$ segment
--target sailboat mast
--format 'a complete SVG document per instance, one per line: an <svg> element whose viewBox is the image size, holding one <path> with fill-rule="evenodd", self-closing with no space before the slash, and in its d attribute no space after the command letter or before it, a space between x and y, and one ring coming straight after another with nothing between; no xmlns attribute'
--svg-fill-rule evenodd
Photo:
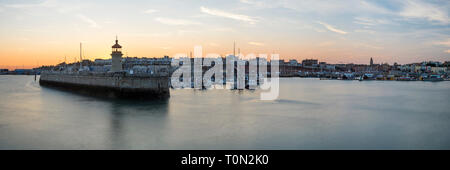
<svg viewBox="0 0 450 170"><path fill-rule="evenodd" d="M233 56L236 56L235 51L235 42L234 40L233 49Z"/></svg>
<svg viewBox="0 0 450 170"><path fill-rule="evenodd" d="M80 43L80 70L82 67L82 43Z"/></svg>

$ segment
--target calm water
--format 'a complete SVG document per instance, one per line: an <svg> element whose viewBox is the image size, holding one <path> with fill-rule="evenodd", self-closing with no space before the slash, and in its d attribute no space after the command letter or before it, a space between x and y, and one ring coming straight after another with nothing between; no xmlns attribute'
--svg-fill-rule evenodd
<svg viewBox="0 0 450 170"><path fill-rule="evenodd" d="M171 98L166 100L141 102L104 100L53 89L41 87L34 80L34 76L0 76L0 149L450 149L450 82L423 82L367 81L363 82L353 81L323 81L316 79L281 79L281 88L279 100L273 101L259 101L259 91L203 90L171 90Z"/></svg>

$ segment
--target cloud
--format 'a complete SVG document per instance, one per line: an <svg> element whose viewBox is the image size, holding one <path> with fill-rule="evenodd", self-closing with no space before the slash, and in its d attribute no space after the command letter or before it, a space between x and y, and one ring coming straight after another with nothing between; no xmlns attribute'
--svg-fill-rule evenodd
<svg viewBox="0 0 450 170"><path fill-rule="evenodd" d="M295 11L303 13L317 13L330 15L343 13L360 14L368 14L383 15L396 18L424 19L442 24L450 24L450 19L448 12L450 5L449 1L408 0L393 0L384 2L374 2L371 0L359 0L335 1L300 0L282 0L278 1L268 0L241 0L239 2L248 6L250 5L257 8L278 8L295 10ZM370 21L364 20L366 21L354 21L360 24L371 25L382 24L379 23L387 20L374 20Z"/></svg>
<svg viewBox="0 0 450 170"><path fill-rule="evenodd" d="M326 23L324 23L320 21L316 22L322 25L330 31L335 32L341 34L346 34L348 33L342 30L340 30L336 28L335 28L332 26Z"/></svg>
<svg viewBox="0 0 450 170"><path fill-rule="evenodd" d="M449 50L445 50L444 52L446 53L450 53L450 48Z"/></svg>
<svg viewBox="0 0 450 170"><path fill-rule="evenodd" d="M284 10L293 10L297 12L304 13L319 13L321 14L340 13L343 11L350 12L371 10L372 11L378 10L370 4L364 4L359 0L350 0L342 1L324 0L320 1L316 0L280 0L276 1L272 0L240 0L240 3L245 4L245 7L251 7L254 9L276 9L276 8Z"/></svg>
<svg viewBox="0 0 450 170"><path fill-rule="evenodd" d="M240 0L241 3L252 5L263 8L268 8L273 7L272 5L274 5L274 2L270 3L265 2L260 0ZM273 4L271 5L269 5L269 4Z"/></svg>
<svg viewBox="0 0 450 170"><path fill-rule="evenodd" d="M365 11L369 11L374 12L380 14L393 14L393 12L387 9L366 1L360 1L359 5L361 5L361 9L363 9Z"/></svg>
<svg viewBox="0 0 450 170"><path fill-rule="evenodd" d="M65 14L69 13L68 14L76 17L89 24L91 28L92 27L95 28L99 28L99 25L93 20L85 15L74 13L74 11L76 11L86 7L89 6L89 3L75 4L70 4L65 1L50 0L46 0L38 3L24 3L8 4L4 5L5 7L10 8L21 10L30 11L34 11L35 9L42 10L46 10L56 12L59 14L52 14L54 15Z"/></svg>
<svg viewBox="0 0 450 170"><path fill-rule="evenodd" d="M83 21L89 24L91 28L92 27L95 28L99 28L99 25L92 19L82 14L78 14L77 17L81 19Z"/></svg>
<svg viewBox="0 0 450 170"><path fill-rule="evenodd" d="M354 23L367 26L374 26L382 24L388 24L389 22L390 21L379 19L374 19L363 17L355 17L354 19Z"/></svg>
<svg viewBox="0 0 450 170"><path fill-rule="evenodd" d="M154 13L159 11L155 9L149 9L142 12L148 14Z"/></svg>
<svg viewBox="0 0 450 170"><path fill-rule="evenodd" d="M177 19L167 18L157 17L159 18L155 18L155 20L161 23L169 25L176 25L180 26L191 25L199 25L200 23L195 22L188 20Z"/></svg>
<svg viewBox="0 0 450 170"><path fill-rule="evenodd" d="M80 5L79 3L75 4L69 4L65 2L61 1L53 0L46 0L39 3L26 3L8 4L4 5L5 7L18 9L25 10L30 10L38 8L48 8L52 10L56 11L60 13L68 13L73 11L78 10L89 4L84 3Z"/></svg>
<svg viewBox="0 0 450 170"><path fill-rule="evenodd" d="M307 29L315 31L321 33L326 32L326 30L318 28L312 25L308 24L303 24L299 26L296 28L301 29Z"/></svg>
<svg viewBox="0 0 450 170"><path fill-rule="evenodd" d="M221 27L213 29L213 31L222 32L234 32L236 31L232 28L226 27Z"/></svg>
<svg viewBox="0 0 450 170"><path fill-rule="evenodd" d="M367 29L357 29L353 32L363 33L374 34L375 32L375 31Z"/></svg>
<svg viewBox="0 0 450 170"><path fill-rule="evenodd" d="M434 42L435 45L447 46L450 47L450 37L449 39L442 41Z"/></svg>
<svg viewBox="0 0 450 170"><path fill-rule="evenodd" d="M12 4L8 4L4 5L5 7L21 9L33 8L40 7L54 7L56 1L52 0L48 0L38 3L24 3Z"/></svg>
<svg viewBox="0 0 450 170"><path fill-rule="evenodd" d="M434 21L438 22L442 24L448 24L450 23L450 19L447 12L448 9L436 6L431 4L418 1L414 0L408 0L406 1L405 1L403 10L399 12L399 15L408 18L414 18L425 19L430 21Z"/></svg>
<svg viewBox="0 0 450 170"><path fill-rule="evenodd" d="M248 42L248 44L258 46L264 46L264 43L258 42Z"/></svg>
<svg viewBox="0 0 450 170"><path fill-rule="evenodd" d="M367 18L364 18L356 17L354 23L362 25L364 25L373 26L377 24L372 20Z"/></svg>
<svg viewBox="0 0 450 170"><path fill-rule="evenodd" d="M249 16L238 14L231 13L215 9L213 9L207 8L202 6L200 9L201 9L201 12L212 15L221 17L228 18L236 20L248 22L251 24L253 24L257 22L258 21L254 18Z"/></svg>
<svg viewBox="0 0 450 170"><path fill-rule="evenodd" d="M383 47L379 46L372 45L370 44L363 43L359 42L361 43L355 43L354 45L359 48L364 48L373 49L377 50L384 49Z"/></svg>

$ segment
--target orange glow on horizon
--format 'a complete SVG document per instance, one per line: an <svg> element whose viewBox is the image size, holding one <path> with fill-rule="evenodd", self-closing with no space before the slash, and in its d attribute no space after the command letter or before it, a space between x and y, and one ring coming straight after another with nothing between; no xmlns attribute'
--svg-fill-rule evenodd
<svg viewBox="0 0 450 170"><path fill-rule="evenodd" d="M13 41L9 44L1 43L5 50L0 51L1 61L0 67L9 69L22 68L33 68L44 65L55 65L65 61L71 63L79 61L79 42L72 41L64 42L54 42L40 43L32 41L23 42ZM236 52L240 49L241 53L245 55L250 53L259 54L263 54L280 53L280 59L288 60L295 59L301 62L301 60L312 58L329 63L361 63L365 64L369 62L369 58L375 56L369 51L366 52L362 51L357 52L347 48L338 49L334 48L319 47L305 44L301 45L289 44L277 44L278 46L269 47L269 43L262 46L256 46L237 42ZM163 43L159 43L155 40L151 41L127 39L119 37L119 42L123 47L124 57L155 57L159 58L167 55L171 57L175 54L182 53L188 55L194 48L196 44L186 43L168 43L169 41ZM111 46L114 42L114 38L110 40L94 40L83 43L83 59L95 60L96 59L106 59L110 58ZM215 53L223 56L233 53L232 41L228 42L225 40L223 44L218 45L205 42L198 42L203 48L203 56L209 53ZM394 57L374 57L376 62L386 62L391 63L396 62ZM362 60L360 56L366 56ZM167 43L167 47L162 45ZM360 57L352 57L356 55Z"/></svg>

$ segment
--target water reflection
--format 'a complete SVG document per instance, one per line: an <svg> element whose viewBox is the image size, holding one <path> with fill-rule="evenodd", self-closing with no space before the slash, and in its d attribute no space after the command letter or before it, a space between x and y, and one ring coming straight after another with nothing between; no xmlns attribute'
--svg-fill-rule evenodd
<svg viewBox="0 0 450 170"><path fill-rule="evenodd" d="M32 76L0 76L0 149L446 149L450 148L450 123L450 106L448 102L450 98L450 82L431 83L421 82L333 81L321 81L317 79L280 79L280 95L277 101L259 101L259 90L252 91L220 90L171 90L171 98L164 100L142 101L102 99L54 89L41 87L34 81Z"/></svg>
<svg viewBox="0 0 450 170"><path fill-rule="evenodd" d="M96 124L79 125L80 135L92 135L101 146L87 146L87 148L122 149L134 149L157 148L158 142L153 142L150 140L163 138L167 130L169 107L169 98L161 99L134 100L126 99L116 99L95 95L91 95L87 93L80 93L66 89L43 86L41 99L46 102L47 108L54 108L54 103L60 103L64 105L62 109L69 111L72 114L63 117L72 119L66 121L77 121L73 116L85 113L84 117L88 119L92 118L88 121ZM89 143L93 141L85 141L85 143ZM103 128L95 127L97 125Z"/></svg>
<svg viewBox="0 0 450 170"><path fill-rule="evenodd" d="M168 99L156 99L154 100L137 101L129 100L107 100L111 103L110 114L110 135L109 139L111 144L111 149L127 149L132 148L133 141L130 143L128 136L138 136L143 137L144 133L139 134L138 131L133 131L133 128L129 127L136 127L136 125L144 129L153 124L166 124L168 113L169 104ZM137 118L139 122L135 122Z"/></svg>

